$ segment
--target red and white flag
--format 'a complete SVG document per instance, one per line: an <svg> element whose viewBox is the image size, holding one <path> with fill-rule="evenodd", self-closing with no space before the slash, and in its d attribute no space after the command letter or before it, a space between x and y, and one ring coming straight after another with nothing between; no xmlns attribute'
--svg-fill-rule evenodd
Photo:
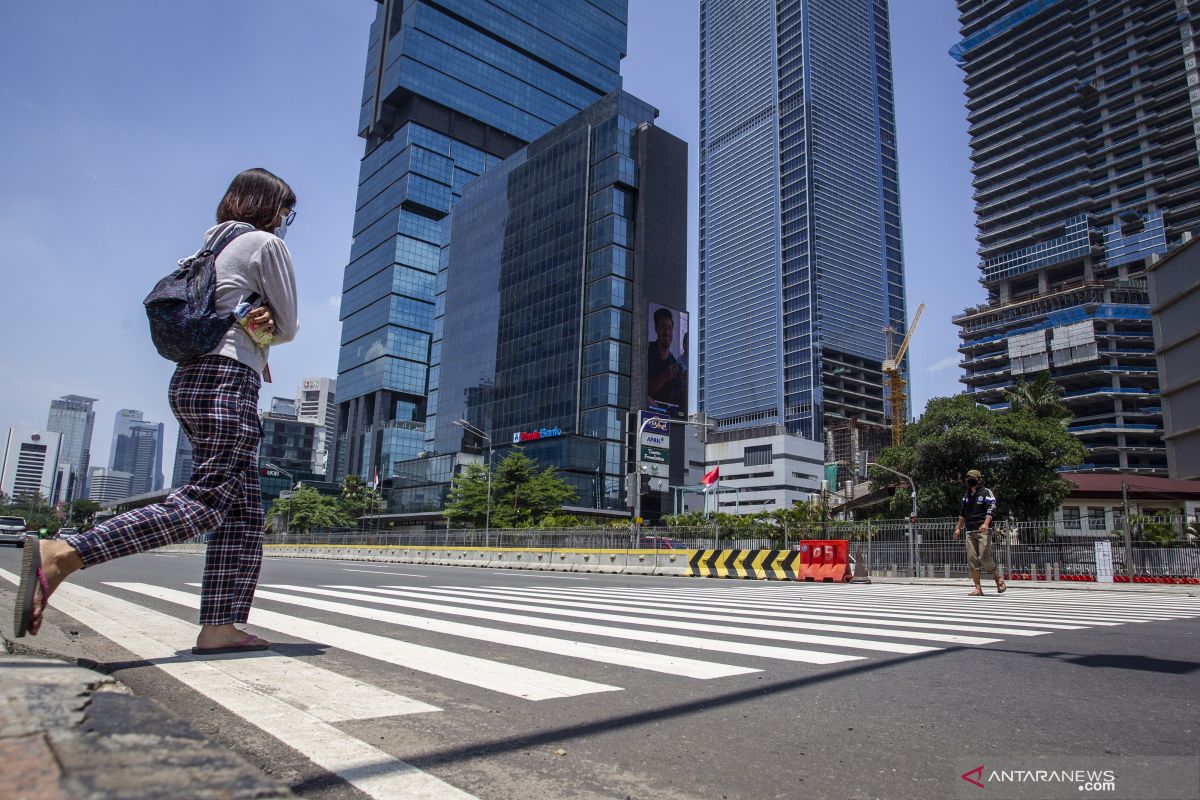
<svg viewBox="0 0 1200 800"><path fill-rule="evenodd" d="M719 466L705 474L702 478L701 482L706 488L710 487L719 480Z"/></svg>
<svg viewBox="0 0 1200 800"><path fill-rule="evenodd" d="M378 489L380 484L379 479L377 467L375 467L374 472L373 484L373 488Z"/></svg>

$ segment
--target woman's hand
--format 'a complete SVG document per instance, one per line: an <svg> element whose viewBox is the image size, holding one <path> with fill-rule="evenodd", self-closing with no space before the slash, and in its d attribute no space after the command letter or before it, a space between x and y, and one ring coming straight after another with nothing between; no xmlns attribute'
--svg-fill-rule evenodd
<svg viewBox="0 0 1200 800"><path fill-rule="evenodd" d="M261 329L273 333L275 325L272 314L268 306L263 305L251 311L247 316L247 320L257 329Z"/></svg>

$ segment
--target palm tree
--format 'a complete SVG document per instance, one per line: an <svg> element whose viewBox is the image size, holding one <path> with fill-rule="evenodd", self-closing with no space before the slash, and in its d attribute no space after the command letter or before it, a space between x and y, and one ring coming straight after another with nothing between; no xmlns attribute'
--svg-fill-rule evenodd
<svg viewBox="0 0 1200 800"><path fill-rule="evenodd" d="M355 474L348 474L343 482L341 489L341 499L348 501L354 501L359 499L363 493L365 485L361 477Z"/></svg>
<svg viewBox="0 0 1200 800"><path fill-rule="evenodd" d="M1061 387L1051 380L1048 372L1039 372L1032 381L1022 380L1015 386L1005 391L1012 411L1027 411L1037 418L1061 420L1065 423L1073 415L1064 405Z"/></svg>

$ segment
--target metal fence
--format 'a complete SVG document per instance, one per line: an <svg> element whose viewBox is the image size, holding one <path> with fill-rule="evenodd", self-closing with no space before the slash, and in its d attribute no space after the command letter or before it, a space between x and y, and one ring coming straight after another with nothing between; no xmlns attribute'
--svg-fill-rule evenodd
<svg viewBox="0 0 1200 800"><path fill-rule="evenodd" d="M827 521L813 522L791 529L761 522L724 529L714 526L682 528L623 527L534 529L427 528L398 531L339 529L267 537L268 543L299 545L351 545L457 549L476 548L563 550L596 549L683 550L706 549L791 549L801 540L849 539L851 555L862 560L874 573L889 571L896 575L963 576L968 573L964 541L953 539L954 518L919 520L911 525L908 520ZM1128 549L1123 519L1107 530L1088 530L1085 524L1054 521L997 521L991 531L993 556L1004 575L1040 577L1096 575L1096 542L1108 542L1116 575L1200 578L1200 550L1197 546L1196 524L1180 517L1130 519Z"/></svg>
<svg viewBox="0 0 1200 800"><path fill-rule="evenodd" d="M1093 576L1097 574L1096 543L1106 543L1111 554L1113 574L1153 577L1200 577L1200 553L1195 536L1184 526L1176 535L1168 537L1158 528L1153 539L1147 537L1145 527L1131 526L1128 546L1123 528L1101 531L1084 531L1053 522L997 523L990 533L993 557L1003 574L1038 579L1075 576ZM907 522L874 524L865 535L852 536L851 553L857 553L861 544L864 559L876 570L886 569L902 575L961 576L968 574L964 541L953 537L954 520L917 522L912 526L914 542L910 549Z"/></svg>

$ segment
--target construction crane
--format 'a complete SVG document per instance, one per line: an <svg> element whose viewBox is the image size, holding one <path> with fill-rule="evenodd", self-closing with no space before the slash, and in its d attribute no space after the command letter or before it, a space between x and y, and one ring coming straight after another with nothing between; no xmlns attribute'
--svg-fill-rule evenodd
<svg viewBox="0 0 1200 800"><path fill-rule="evenodd" d="M903 359L925 307L923 302L918 307L905 335L894 355L891 353L895 331L890 325L884 328L888 350L888 356L884 361L882 367L887 378L890 394L892 433L892 446L899 446L903 439L903 427L905 419L906 386L901 366Z"/></svg>

